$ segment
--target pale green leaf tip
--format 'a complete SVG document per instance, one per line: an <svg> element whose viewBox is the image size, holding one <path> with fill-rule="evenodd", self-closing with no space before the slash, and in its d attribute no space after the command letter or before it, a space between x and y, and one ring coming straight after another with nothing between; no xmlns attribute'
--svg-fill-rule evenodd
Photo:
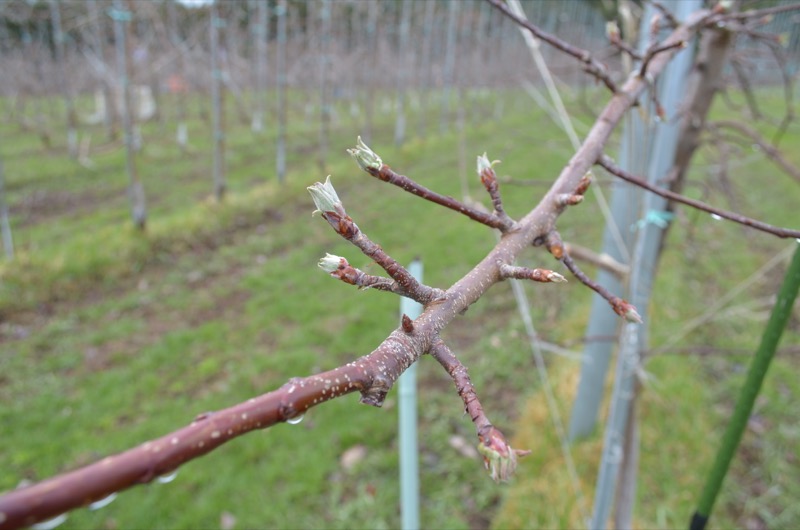
<svg viewBox="0 0 800 530"><path fill-rule="evenodd" d="M352 149L347 149L347 151L356 161L362 170L373 169L377 170L381 168L383 164L382 159L363 142L362 138L358 135L357 140L357 146Z"/></svg>

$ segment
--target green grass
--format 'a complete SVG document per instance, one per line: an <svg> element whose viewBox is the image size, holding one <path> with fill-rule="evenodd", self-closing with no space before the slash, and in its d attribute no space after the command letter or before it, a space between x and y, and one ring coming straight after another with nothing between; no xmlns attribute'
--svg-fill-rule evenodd
<svg viewBox="0 0 800 530"><path fill-rule="evenodd" d="M256 138L229 113L228 196L222 205L211 201L210 135L196 117L188 124L194 152L183 157L172 143L173 125L145 124L145 148L137 163L150 203L147 234L137 234L130 225L125 195L124 150L115 145L92 156L95 168L89 171L63 155L63 133L54 131L55 150L44 150L35 136L6 121L0 129L0 142L19 257L0 269L0 426L0 491L84 464L186 425L197 413L226 407L280 386L287 378L329 369L370 351L397 325L398 299L382 292L360 292L330 279L315 264L327 252L345 256L356 266L376 272L376 267L315 217L305 187L330 173L348 212L366 233L402 263L421 255L428 284L446 287L466 272L493 246L493 234L479 225L369 178L343 153L361 131L342 104L326 169L319 168L312 153L317 130L303 118L303 94L293 95L288 183L277 186L274 175L274 131ZM299 425L282 425L243 437L182 468L174 482L134 487L101 511L76 510L64 527L213 527L225 513L235 516L237 528L390 528L399 526L396 399L392 393L382 410L362 406L350 395L311 411ZM529 415L539 386L508 286L500 284L444 333L467 366L492 420L505 430L542 439L512 489L491 483L478 460L463 457L448 444L452 435L474 441L474 431L445 373L427 358L420 363L420 435L424 526L432 528L486 528L507 496L495 526L531 527L533 521L564 526L569 510L546 517L559 498L572 505L561 465L549 464L553 431L546 414ZM659 381L645 392L646 441L651 460L644 460L638 512L642 522L685 524L739 377L734 367L747 356L701 359L666 354L647 365ZM747 237L739 228L687 212L673 231L654 296L652 342L656 346L787 244L762 235ZM767 426L755 443L755 464L739 468L720 508L724 521L737 525L755 515L779 527L797 523L798 463L782 464L799 447L791 410L797 405L796 358L779 358L768 381L761 413ZM500 175L551 180L571 156L567 141L529 101L514 94L495 94L489 100L471 99L465 142L470 195L488 204L473 172L475 154L502 159ZM379 119L371 146L395 169L440 192L460 197L458 133L437 134L436 113L430 113L427 140L411 139L402 149L391 146L391 119ZM590 292L573 282L565 286L528 286L536 321L545 339L576 343L583 334ZM787 178L760 166L757 186L748 171L737 171L735 181L746 213L777 224L796 225L797 186ZM736 313L695 330L680 343L747 347L756 344L763 321L756 307L752 313ZM602 227L594 201L569 210L559 225L564 238L597 249ZM533 207L546 187L504 188L507 211L518 216ZM770 295L780 276L774 271L733 302ZM341 468L339 457L354 445L365 445L367 456L352 469ZM548 495L531 499L530 478L564 486L544 488ZM552 257L537 251L524 258L532 266L553 266ZM586 473L596 467L597 452L584 448ZM792 126L784 145L799 145L798 127ZM508 97L502 117L493 115L497 97ZM754 483L774 484L781 486L754 496ZM798 343L796 321L783 344ZM556 372L573 378L577 365L569 364ZM104 142L101 128L93 128L93 146ZM681 467L670 467L675 454L684 459ZM521 495L525 505L515 508L511 499Z"/></svg>

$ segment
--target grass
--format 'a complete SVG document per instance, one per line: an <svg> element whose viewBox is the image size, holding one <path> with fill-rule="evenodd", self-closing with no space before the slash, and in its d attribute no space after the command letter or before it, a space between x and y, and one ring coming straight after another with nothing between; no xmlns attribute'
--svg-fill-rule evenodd
<svg viewBox="0 0 800 530"><path fill-rule="evenodd" d="M0 491L84 464L184 425L200 412L222 408L278 387L288 378L330 368L370 351L397 325L398 300L384 293L355 291L319 273L314 264L326 252L345 256L357 267L376 269L316 217L304 187L331 173L341 199L360 227L402 263L421 255L429 284L446 287L470 269L493 244L493 235L480 226L366 177L343 152L361 130L342 105L326 168L319 168L312 156L313 123L304 123L300 94L295 94L290 133L289 175L283 187L273 182L274 132L258 138L232 119L228 133L229 195L222 205L211 201L210 136L198 118L188 124L195 151L187 157L171 146L172 126L144 125L145 148L138 162L151 208L146 235L130 228L125 197L124 153L120 146L99 147L91 171L67 159L60 144L51 152L8 120L0 128L0 142L19 257L0 268L0 423L5 427L0 449ZM382 410L360 406L352 395L311 411L299 425L281 425L237 440L181 469L173 482L132 488L102 511L73 511L64 527L212 527L235 518L236 528L391 528L399 525L395 398L391 395ZM449 442L455 436L474 442L474 432L446 375L427 358L420 364L420 433L424 527L438 528L522 527L575 525L574 503L545 410L539 402L538 385L508 285L499 285L446 331L446 337L467 365L493 421L534 451L511 488L490 483L477 459L461 455ZM705 358L664 355L647 364L657 382L646 390L642 406L644 447L637 516L643 525L685 525L710 459L746 355ZM737 228L686 212L673 231L654 296L652 342L656 346L785 245L766 236L747 236ZM797 405L796 358L779 358L771 373L759 414L763 429L748 441L749 465L740 462L720 507L720 522L739 525L753 517L776 526L790 526L800 518L791 500L799 495L799 464L782 465L799 447L791 410ZM494 97L472 99L464 139L471 196L486 201L472 172L473 156L484 151L504 161L498 171L519 178L551 179L569 159L569 147L540 110L517 96L507 99L503 116L494 115ZM382 119L370 145L397 170L442 193L460 197L458 132L454 131L392 147L390 119ZM566 286L528 286L536 321L544 338L575 344L583 334L590 294L574 282ZM754 187L739 171L735 181L745 212L777 224L792 225L797 184L778 174ZM763 306L751 305L694 331L680 343L747 347L758 342ZM596 204L591 201L566 213L560 226L565 239L596 248L602 228ZM584 490L590 493L599 454L599 434L576 449ZM528 211L546 188L505 188L506 207L513 216ZM557 359L552 365L565 414L577 366ZM775 270L733 302L769 295L780 278ZM366 456L353 467L341 466L340 457L354 446L364 446ZM533 265L552 265L550 257L537 252L525 258ZM798 128L793 125L784 145L798 145ZM796 321L783 344L798 343Z"/></svg>

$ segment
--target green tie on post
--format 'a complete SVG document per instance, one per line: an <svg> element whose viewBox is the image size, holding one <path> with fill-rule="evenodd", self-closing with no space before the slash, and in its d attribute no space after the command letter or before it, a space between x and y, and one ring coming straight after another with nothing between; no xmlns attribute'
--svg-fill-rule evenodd
<svg viewBox="0 0 800 530"><path fill-rule="evenodd" d="M689 526L690 530L703 530L706 526L723 481L741 439L754 405L755 400L759 392L783 331L790 316L800 285L800 243L790 263L758 349L751 362L745 383L742 387L732 416L721 443L713 466L709 474L698 504L698 508L693 515Z"/></svg>

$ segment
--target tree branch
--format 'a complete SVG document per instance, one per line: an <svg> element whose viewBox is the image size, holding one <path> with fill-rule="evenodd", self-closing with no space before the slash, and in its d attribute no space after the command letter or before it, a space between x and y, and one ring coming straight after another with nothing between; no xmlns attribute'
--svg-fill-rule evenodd
<svg viewBox="0 0 800 530"><path fill-rule="evenodd" d="M789 162L783 155L780 150L770 143L753 128L743 123L734 121L721 120L709 124L709 127L731 129L746 137L760 148L767 156L771 160L777 165L786 173L799 182L800 182L800 169Z"/></svg>
<svg viewBox="0 0 800 530"><path fill-rule="evenodd" d="M713 207L702 202L652 185L645 180L629 173L618 166L606 155L598 159L598 164L611 173L626 181L665 198L735 222L782 238L800 238L800 231L778 227L731 212Z"/></svg>
<svg viewBox="0 0 800 530"><path fill-rule="evenodd" d="M359 390L362 403L380 406L396 378L424 352L430 350L440 331L478 299L500 278L499 265L512 262L536 240L549 234L562 210L556 206L555 196L575 190L586 173L599 158L615 127L647 86L641 78L631 77L611 98L584 141L540 203L518 222L476 266L447 290L444 297L428 303L422 315L414 321L410 333L397 328L372 353L344 366L313 376L292 380L277 390L235 406L203 417L188 427L85 467L0 496L0 529L4 530L34 524L174 470L179 466L250 430L265 428L294 417L323 402ZM685 41L709 16L709 11L698 11L664 42ZM666 52L653 59L649 70L654 77L662 70L674 53ZM494 443L494 430L487 434L487 447L503 447ZM333 212L341 218L346 217L334 208Z"/></svg>
<svg viewBox="0 0 800 530"><path fill-rule="evenodd" d="M642 319L634 305L619 297L614 295L604 287L590 278L580 269L567 252L558 232L554 230L547 235L545 242L546 247L551 254L565 265L579 281L597 293L606 300L608 301L615 313L630 322L638 323L642 323Z"/></svg>
<svg viewBox="0 0 800 530"><path fill-rule="evenodd" d="M319 182L308 188L317 208L315 212L319 212L322 216L337 233L360 249L367 256L383 268L408 296L424 305L442 296L443 291L420 284L405 268L390 256L377 244L367 237L347 214L328 176L324 184Z"/></svg>
<svg viewBox="0 0 800 530"><path fill-rule="evenodd" d="M445 369L450 375L454 382L457 392L464 402L465 411L470 417L475 425L479 441L478 451L483 455L485 466L490 472L491 478L497 482L509 480L516 467L518 457L528 455L531 451L513 449L506 440L502 432L492 425L485 414L466 368L440 338L433 343L430 353Z"/></svg>
<svg viewBox="0 0 800 530"><path fill-rule="evenodd" d="M613 93L617 93L617 86L611 78L607 70L606 66L595 60L588 51L572 45L540 29L524 19L519 17L510 10L502 0L486 0L502 13L517 24L531 32L535 37L549 44L555 48L569 55L583 63L586 71L602 82Z"/></svg>

